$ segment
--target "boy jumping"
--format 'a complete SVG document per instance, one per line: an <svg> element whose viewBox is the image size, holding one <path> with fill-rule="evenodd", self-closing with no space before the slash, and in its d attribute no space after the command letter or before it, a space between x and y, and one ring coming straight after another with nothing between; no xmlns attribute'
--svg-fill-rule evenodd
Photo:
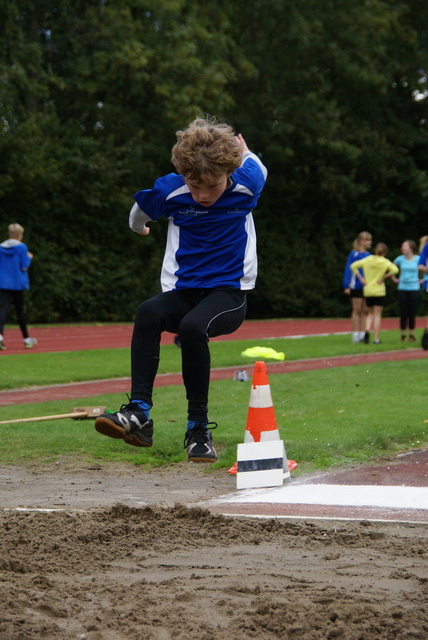
<svg viewBox="0 0 428 640"><path fill-rule="evenodd" d="M211 430L218 425L208 420L208 397L210 374L209 338L234 333L244 321L247 309L246 292L254 288L257 272L256 237L252 211L256 205L265 183L267 171L260 159L248 149L242 135L235 136L231 126L208 119L197 118L184 130L177 132L177 141L172 150L172 162L177 171L157 179L152 189L142 190L134 195L135 203L130 214L130 229L141 235L149 235L150 229L146 224L164 217L168 219L168 234L161 275L162 292L141 304L137 310L131 346L131 400L116 413L101 415L94 424L97 431L112 438L120 438L130 445L152 447L153 422L150 418L153 386L159 363L161 334L164 330L177 334L181 346L183 379L188 403L188 420L184 444L190 462L216 462L217 455L212 442Z"/></svg>

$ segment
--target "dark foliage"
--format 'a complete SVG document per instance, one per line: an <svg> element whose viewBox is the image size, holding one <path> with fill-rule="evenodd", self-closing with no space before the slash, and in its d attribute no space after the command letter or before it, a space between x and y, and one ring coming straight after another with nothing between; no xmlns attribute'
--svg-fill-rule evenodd
<svg viewBox="0 0 428 640"><path fill-rule="evenodd" d="M275 0L199 3L192 0L50 2L3 1L0 7L0 216L4 237L8 222L19 221L26 229L26 241L35 256L30 274L29 318L31 322L132 320L139 301L159 291L159 273L163 254L166 224L158 223L147 238L134 235L127 226L134 191L150 187L157 176L173 170L169 155L176 131L200 113L211 113L231 123L263 159L269 170L268 182L255 214L259 241L260 273L256 291L250 295L250 317L333 316L349 314L349 302L341 292L342 270L353 239L362 228L390 246L390 258L397 256L402 240L428 234L427 117L427 4L417 0L400 3L376 0ZM396 313L394 288L389 288L387 313Z"/></svg>

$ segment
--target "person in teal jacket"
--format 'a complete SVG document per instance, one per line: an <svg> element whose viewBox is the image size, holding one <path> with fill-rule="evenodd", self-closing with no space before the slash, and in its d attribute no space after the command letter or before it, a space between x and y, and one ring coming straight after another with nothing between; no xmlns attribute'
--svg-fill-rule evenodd
<svg viewBox="0 0 428 640"><path fill-rule="evenodd" d="M28 250L27 246L22 242L24 231L23 227L15 222L8 226L9 239L0 244L0 350L6 349L3 333L9 310L10 301L13 301L19 326L24 340L25 348L31 348L37 343L37 339L29 337L24 307L24 291L29 289L28 269L31 263L33 256Z"/></svg>
<svg viewBox="0 0 428 640"><path fill-rule="evenodd" d="M387 259L388 248L386 244L381 242L376 245L374 250L374 254L351 264L351 269L363 285L363 292L369 312L367 318L365 337L364 341L367 345L369 342L370 331L373 325L374 338L373 343L380 344L379 333L380 335L381 321L382 314L386 293L385 280L399 272L399 268L392 262ZM363 276L357 271L361 268L363 272Z"/></svg>
<svg viewBox="0 0 428 640"><path fill-rule="evenodd" d="M417 255L417 244L412 240L405 240L401 246L401 255L395 258L394 262L400 269L399 277L392 276L392 281L398 285L398 300L400 311L400 319L401 341L405 341L407 328L409 331L408 341L415 342L414 332L416 324L416 316L420 293L420 285L422 281L419 275L419 255Z"/></svg>

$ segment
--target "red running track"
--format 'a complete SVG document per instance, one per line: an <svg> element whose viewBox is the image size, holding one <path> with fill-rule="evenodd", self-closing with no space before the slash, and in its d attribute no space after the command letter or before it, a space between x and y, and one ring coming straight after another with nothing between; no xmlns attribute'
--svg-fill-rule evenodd
<svg viewBox="0 0 428 640"><path fill-rule="evenodd" d="M31 350L24 349L21 333L18 328L5 329L4 336L7 351L0 351L0 356L37 352L58 352L78 350L121 348L126 348L130 347L133 324L95 324L93 325L68 325L34 327L30 329L30 335L38 340L38 345ZM217 338L213 340L233 340L286 337L304 335L315 335L337 333L351 333L350 319L314 319L306 320L286 319L261 321L248 320L233 334ZM385 318L382 322L382 329L398 329L399 323L398 318ZM162 344L172 344L174 335L169 333L164 333Z"/></svg>
<svg viewBox="0 0 428 640"><path fill-rule="evenodd" d="M4 354L24 352L29 356L36 352L69 351L75 349L97 349L117 347L129 347L133 325L122 325L97 325L46 327L35 328L31 333L39 340L39 344L31 351L22 350L12 351L13 341L9 342L11 349L0 353ZM0 406L56 400L76 399L106 394L120 393L127 394L130 388L130 377L120 378L12 390L0 391ZM284 337L349 332L349 320L339 319L291 320L246 321L241 328L232 335L219 338L214 340L255 339L274 337ZM288 373L341 366L349 366L384 361L416 359L428 357L428 353L419 348L415 349L372 353L284 362L267 363L268 373ZM181 373L159 374L155 382L155 387L182 384ZM237 367L211 370L211 380L225 379L232 377ZM397 328L398 319L385 319L383 329ZM164 334L164 344L173 343L173 334ZM254 365L250 362L245 367L251 379Z"/></svg>

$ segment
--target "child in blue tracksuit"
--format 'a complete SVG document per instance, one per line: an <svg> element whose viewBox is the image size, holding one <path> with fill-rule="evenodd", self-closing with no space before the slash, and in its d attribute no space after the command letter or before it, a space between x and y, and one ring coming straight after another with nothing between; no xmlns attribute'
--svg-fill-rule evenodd
<svg viewBox="0 0 428 640"><path fill-rule="evenodd" d="M372 244L372 236L368 231L363 231L358 234L353 243L352 251L349 253L345 267L343 278L343 287L345 295L350 295L352 303L352 312L351 316L352 330L352 342L357 343L362 341L365 335L366 319L368 311L365 302L363 294L363 285L351 269L351 264L366 257L370 254L369 250ZM359 274L362 275L361 269Z"/></svg>
<svg viewBox="0 0 428 640"><path fill-rule="evenodd" d="M424 277L422 284L422 288L423 294L427 299L427 309L428 307L428 235L420 237L419 249L420 253L419 262L419 271ZM428 350L428 314L427 312L426 323L426 327L423 334L422 339L421 345L424 350Z"/></svg>
<svg viewBox="0 0 428 640"><path fill-rule="evenodd" d="M151 231L147 224L164 217L168 220L168 234L161 274L162 293L141 304L137 311L131 346L131 401L114 414L107 414L97 418L95 425L97 431L110 437L119 438L134 446L152 446L153 423L149 416L152 405L152 390L159 363L161 333L167 331L177 334L181 346L183 379L188 403L187 428L185 438L188 460L192 462L216 462L217 455L212 443L211 428L218 426L208 421L208 395L210 375L209 338L233 333L245 319L247 306L246 293L254 288L257 272L256 237L252 211L256 205L265 183L267 171L260 159L250 151L241 135L235 136L230 126L207 119L197 118L185 130L177 132L177 142L172 150L172 162L177 171L157 179L153 188L140 191L134 195L135 202L130 215L130 228L143 236Z"/></svg>
<svg viewBox="0 0 428 640"><path fill-rule="evenodd" d="M27 246L22 242L24 231L23 227L15 222L8 226L9 239L0 244L0 349L6 349L3 334L11 300L13 301L19 326L24 340L25 348L31 348L37 343L37 339L29 337L24 309L24 291L29 289L28 269L31 263L33 256L28 250Z"/></svg>

